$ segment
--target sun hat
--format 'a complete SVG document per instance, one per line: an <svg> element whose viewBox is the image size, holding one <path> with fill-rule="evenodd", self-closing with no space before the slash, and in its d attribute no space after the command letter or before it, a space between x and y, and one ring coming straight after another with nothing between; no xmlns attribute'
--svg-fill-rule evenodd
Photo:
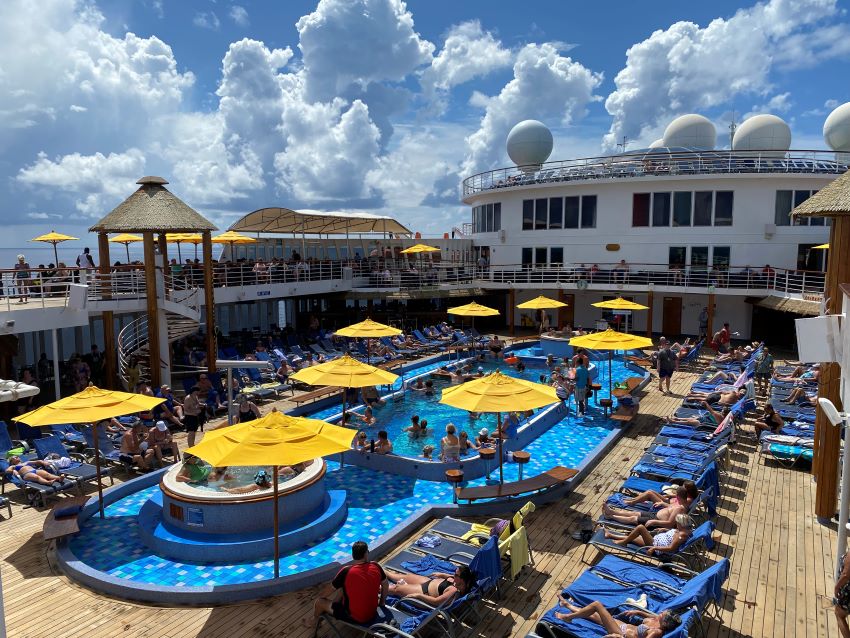
<svg viewBox="0 0 850 638"><path fill-rule="evenodd" d="M484 437L489 436L489 432L487 428L482 428L479 432L479 436L480 436Z"/></svg>
<svg viewBox="0 0 850 638"><path fill-rule="evenodd" d="M164 432L168 431L168 429L167 424L162 420L160 420L156 422L156 427L158 431Z"/></svg>

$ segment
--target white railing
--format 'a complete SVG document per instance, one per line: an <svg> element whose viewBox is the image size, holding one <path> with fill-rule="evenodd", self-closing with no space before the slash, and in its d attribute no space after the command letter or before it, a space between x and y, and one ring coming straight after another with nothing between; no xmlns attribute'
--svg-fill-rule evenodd
<svg viewBox="0 0 850 638"><path fill-rule="evenodd" d="M473 175L463 180L463 197L488 190L544 183L609 178L622 179L649 176L745 173L824 174L842 174L848 170L847 162L837 161L835 152L807 150L791 150L777 157L777 151L750 151L746 152L721 150L670 152L665 149L653 149L608 156L574 159L544 163L538 170L524 171L516 166L496 169Z"/></svg>
<svg viewBox="0 0 850 638"><path fill-rule="evenodd" d="M127 390L134 392L135 388L128 388L128 372L131 361L148 343L148 320L146 316L141 316L123 327L117 336L118 368L119 377ZM139 357L139 361L142 368L142 376L146 377L147 362L145 357Z"/></svg>
<svg viewBox="0 0 850 638"><path fill-rule="evenodd" d="M35 308L62 307L67 306L69 284L74 283L74 272L66 269L62 271L54 269L37 269L31 268L25 271L9 270L0 270L0 308L6 311L11 311L21 308Z"/></svg>

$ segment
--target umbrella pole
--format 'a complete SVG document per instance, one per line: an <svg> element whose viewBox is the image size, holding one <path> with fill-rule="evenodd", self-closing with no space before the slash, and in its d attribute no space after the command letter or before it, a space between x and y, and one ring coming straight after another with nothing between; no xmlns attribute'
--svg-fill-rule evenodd
<svg viewBox="0 0 850 638"><path fill-rule="evenodd" d="M499 459L499 481L500 485L503 484L503 439L502 437L503 433L501 430L501 413L497 411L497 422L496 431L498 435Z"/></svg>
<svg viewBox="0 0 850 638"><path fill-rule="evenodd" d="M279 515L278 492L278 465L273 465L274 507L274 576L276 580L279 576Z"/></svg>
<svg viewBox="0 0 850 638"><path fill-rule="evenodd" d="M178 253L178 263L182 263L181 246L181 242L175 242L177 243Z"/></svg>
<svg viewBox="0 0 850 638"><path fill-rule="evenodd" d="M612 365L613 351L609 351L609 359L608 363L609 373L609 398L613 398L612 389Z"/></svg>
<svg viewBox="0 0 850 638"><path fill-rule="evenodd" d="M99 515L102 520L104 518L103 495L102 490L100 457L99 450L99 432L95 423L91 424L93 432L95 461L99 508Z"/></svg>
<svg viewBox="0 0 850 638"><path fill-rule="evenodd" d="M127 263L128 264L130 263L129 244L129 242L125 242L125 244Z"/></svg>
<svg viewBox="0 0 850 638"><path fill-rule="evenodd" d="M54 265L58 266L58 258L57 243L55 242L51 242L53 243L54 253L54 260L55 258Z"/></svg>

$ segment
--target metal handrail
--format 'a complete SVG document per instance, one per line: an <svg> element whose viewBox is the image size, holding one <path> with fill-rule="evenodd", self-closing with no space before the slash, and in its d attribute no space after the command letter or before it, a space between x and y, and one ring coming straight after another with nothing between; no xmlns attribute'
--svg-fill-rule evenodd
<svg viewBox="0 0 850 638"><path fill-rule="evenodd" d="M767 150L740 151L720 150L670 152L665 150L653 149L614 155L546 162L536 169L526 170L516 166L500 168L472 175L463 180L463 197L495 189L544 183L610 178L622 179L649 176L759 173L798 174L842 174L848 170L847 161L840 161L835 152L812 150L790 150L785 153Z"/></svg>

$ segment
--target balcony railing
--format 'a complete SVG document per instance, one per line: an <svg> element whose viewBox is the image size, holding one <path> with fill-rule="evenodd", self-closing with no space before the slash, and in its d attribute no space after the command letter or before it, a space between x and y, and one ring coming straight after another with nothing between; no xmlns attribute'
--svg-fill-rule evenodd
<svg viewBox="0 0 850 638"><path fill-rule="evenodd" d="M791 150L780 156L774 151L754 151L742 152L717 150L684 152L671 152L664 150L653 150L608 156L566 160L543 163L538 171L526 172L517 167L500 168L471 176L463 180L463 197L495 189L546 183L599 179L623 179L650 176L764 173L841 175L848 170L848 161L838 161L835 152L807 150Z"/></svg>

